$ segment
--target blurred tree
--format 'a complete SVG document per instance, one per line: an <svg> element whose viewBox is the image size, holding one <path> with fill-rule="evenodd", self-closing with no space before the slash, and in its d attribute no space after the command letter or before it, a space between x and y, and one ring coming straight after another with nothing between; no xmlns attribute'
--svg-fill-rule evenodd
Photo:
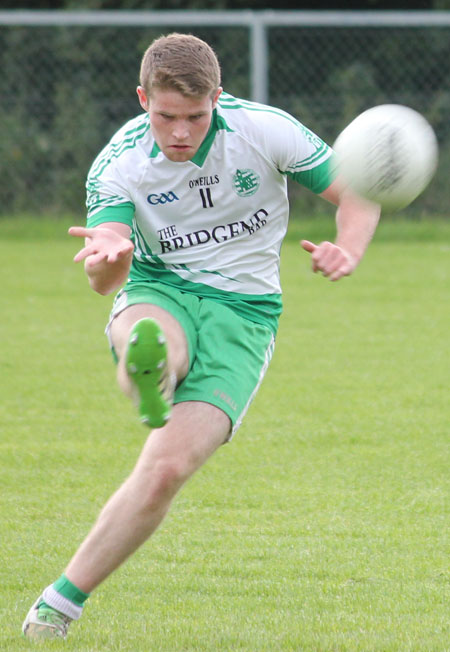
<svg viewBox="0 0 450 652"><path fill-rule="evenodd" d="M4 26L0 33L0 214L28 210L32 204L43 211L80 210L84 201L84 177L93 158L114 131L130 117L140 110L135 93L140 57L150 41L161 33L161 28L148 26L129 29L113 26L93 28L84 26L48 27ZM440 143L441 174L435 180L436 193L427 195L427 210L442 211L448 202L448 166L450 162L450 71L450 43L447 29L422 30L413 28L397 31L366 27L353 34L353 28L323 28L272 27L269 31L269 103L289 111L331 143L344 125L364 108L385 101L409 104L424 113L435 127ZM239 97L250 97L248 36L246 27L194 27L196 35L206 40L220 53L224 83L227 91ZM139 10L211 9L211 0L0 0L0 9ZM450 0L369 0L365 2L320 0L277 0L276 9L448 9ZM214 9L275 9L275 0L215 0ZM167 31L177 30L177 24L166 25Z"/></svg>

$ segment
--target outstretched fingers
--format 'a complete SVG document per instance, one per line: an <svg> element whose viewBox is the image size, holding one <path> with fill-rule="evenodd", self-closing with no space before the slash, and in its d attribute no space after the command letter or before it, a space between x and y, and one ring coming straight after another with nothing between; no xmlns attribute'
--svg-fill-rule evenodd
<svg viewBox="0 0 450 652"><path fill-rule="evenodd" d="M124 237L120 234L109 228L89 228L74 226L69 229L70 236L85 238L85 245L74 257L74 262L79 262L86 259L86 263L88 267L92 267L103 261L110 263L115 263L120 259L128 256L133 252L134 248L133 244L129 238Z"/></svg>
<svg viewBox="0 0 450 652"><path fill-rule="evenodd" d="M92 237L94 233L95 229L91 228L84 227L78 226L73 226L69 228L68 232L71 236L78 237Z"/></svg>

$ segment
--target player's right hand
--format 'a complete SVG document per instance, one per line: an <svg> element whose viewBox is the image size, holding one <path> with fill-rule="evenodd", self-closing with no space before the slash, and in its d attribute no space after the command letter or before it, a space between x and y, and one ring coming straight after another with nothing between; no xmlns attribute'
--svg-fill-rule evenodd
<svg viewBox="0 0 450 652"><path fill-rule="evenodd" d="M74 256L74 262L78 262L85 260L86 267L93 267L103 261L112 264L122 259L131 257L134 249L134 245L128 238L124 237L112 229L103 227L88 228L77 226L72 226L68 231L71 236L78 237L83 237L86 239L85 246Z"/></svg>

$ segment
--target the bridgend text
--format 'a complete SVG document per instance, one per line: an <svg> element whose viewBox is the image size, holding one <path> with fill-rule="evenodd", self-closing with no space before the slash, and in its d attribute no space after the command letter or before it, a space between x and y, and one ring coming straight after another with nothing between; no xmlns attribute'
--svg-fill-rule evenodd
<svg viewBox="0 0 450 652"><path fill-rule="evenodd" d="M215 226L210 230L202 229L184 234L179 234L176 225L172 225L158 231L158 234L161 247L161 253L172 251L182 248L187 248L204 244L212 240L218 243L243 235L252 235L267 224L268 212L264 209L259 209L245 221L241 220L225 224Z"/></svg>

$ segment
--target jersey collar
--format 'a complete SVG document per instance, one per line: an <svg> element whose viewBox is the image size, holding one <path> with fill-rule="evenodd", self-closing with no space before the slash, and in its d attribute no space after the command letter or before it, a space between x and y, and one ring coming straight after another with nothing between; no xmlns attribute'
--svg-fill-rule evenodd
<svg viewBox="0 0 450 652"><path fill-rule="evenodd" d="M194 156L190 161L201 168L205 161L214 141L217 132L220 130L232 131L228 126L224 118L217 113L217 109L214 109L210 126L208 131L202 143ZM155 158L161 151L155 140L152 150L150 154L150 158Z"/></svg>

